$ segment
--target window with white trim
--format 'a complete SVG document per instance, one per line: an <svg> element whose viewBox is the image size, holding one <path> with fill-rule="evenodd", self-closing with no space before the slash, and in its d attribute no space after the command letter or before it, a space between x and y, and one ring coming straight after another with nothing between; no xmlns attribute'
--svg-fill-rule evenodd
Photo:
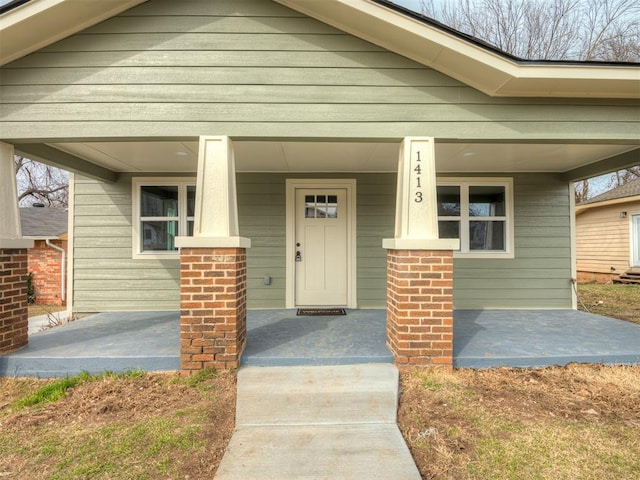
<svg viewBox="0 0 640 480"><path fill-rule="evenodd" d="M194 227L195 195L195 179L174 180L163 178L133 178L133 258L178 258L178 250L175 244L175 237L182 236L192 236Z"/></svg>
<svg viewBox="0 0 640 480"><path fill-rule="evenodd" d="M513 258L513 210L512 179L478 179L460 180L452 179L444 181L438 181L437 188L438 220L439 234L441 238L460 238L460 250L455 254L458 256L484 258L489 257L497 258L502 257Z"/></svg>

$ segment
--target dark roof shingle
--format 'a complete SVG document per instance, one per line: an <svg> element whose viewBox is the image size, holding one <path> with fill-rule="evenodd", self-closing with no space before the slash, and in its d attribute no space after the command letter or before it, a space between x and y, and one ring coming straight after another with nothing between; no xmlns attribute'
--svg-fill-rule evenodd
<svg viewBox="0 0 640 480"><path fill-rule="evenodd" d="M43 207L22 207L20 212L22 235L26 237L39 237L46 238L57 237L68 232L68 213L67 209L63 209Z"/></svg>

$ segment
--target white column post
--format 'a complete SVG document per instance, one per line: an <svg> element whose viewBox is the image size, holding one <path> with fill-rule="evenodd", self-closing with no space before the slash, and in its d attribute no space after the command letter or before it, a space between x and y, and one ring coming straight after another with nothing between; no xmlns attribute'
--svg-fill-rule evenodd
<svg viewBox="0 0 640 480"><path fill-rule="evenodd" d="M0 213L0 248L32 248L34 243L33 240L26 240L22 238L18 200L14 159L14 146L0 141Z"/></svg>
<svg viewBox="0 0 640 480"><path fill-rule="evenodd" d="M406 137L400 145L398 168L395 228L395 239L383 239L383 247L389 249L418 249L441 250L455 250L459 248L459 239L440 239L438 233L436 180L434 139L430 137Z"/></svg>
<svg viewBox="0 0 640 480"><path fill-rule="evenodd" d="M181 294L181 370L183 375L189 375L206 367L225 368L239 368L241 355L246 345L246 248L250 248L250 239L239 236L234 154L232 141L226 136L200 136L194 219L194 237L176 237L176 245L180 248Z"/></svg>
<svg viewBox="0 0 640 480"><path fill-rule="evenodd" d="M406 137L401 144L398 167L395 238L383 240L383 247L387 249L387 344L394 356L395 362L402 366L437 365L452 368L453 364L453 251L459 248L459 239L439 239L437 218L437 196L434 139L429 137Z"/></svg>
<svg viewBox="0 0 640 480"><path fill-rule="evenodd" d="M250 248L250 239L239 237L236 185L235 166L235 161L232 141L226 136L200 136L196 190L194 232L194 237L177 237L176 242L178 247L231 247Z"/></svg>

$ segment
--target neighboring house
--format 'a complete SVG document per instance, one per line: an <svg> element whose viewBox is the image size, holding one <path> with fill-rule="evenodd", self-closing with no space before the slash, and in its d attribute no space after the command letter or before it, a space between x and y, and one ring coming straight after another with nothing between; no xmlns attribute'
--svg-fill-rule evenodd
<svg viewBox="0 0 640 480"><path fill-rule="evenodd" d="M20 214L22 233L23 237L34 240L34 247L28 249L28 270L33 276L33 282L36 302L40 304L53 305L65 305L67 241L68 221L68 209L48 208L41 204L34 204L33 206L20 208Z"/></svg>
<svg viewBox="0 0 640 480"><path fill-rule="evenodd" d="M216 338L235 328L245 309L290 308L301 306L342 306L352 308L387 308L392 320L405 311L411 320L392 331L407 333L399 343L445 362L426 345L420 332L432 332L451 355L451 309L575 309L571 283L574 273L572 181L640 162L640 67L636 64L523 61L384 0L113 0L106 2L30 1L7 13L0 35L0 137L6 150L52 163L72 172L70 303L74 311L181 310L183 324L199 324L185 345L200 331L228 321L230 325L209 335ZM229 358L242 352L244 331L239 326L231 343ZM411 321L437 318L440 326L408 328ZM222 284L211 287L206 283L220 276ZM422 258L423 252L434 252L435 259Z"/></svg>
<svg viewBox="0 0 640 480"><path fill-rule="evenodd" d="M640 271L640 179L636 179L586 201L576 206L576 248L578 277L580 281L610 281L633 269Z"/></svg>

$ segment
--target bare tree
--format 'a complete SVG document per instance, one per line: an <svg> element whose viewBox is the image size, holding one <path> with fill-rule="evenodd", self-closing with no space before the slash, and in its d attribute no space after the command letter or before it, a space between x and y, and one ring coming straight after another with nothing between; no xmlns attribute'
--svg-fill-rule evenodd
<svg viewBox="0 0 640 480"><path fill-rule="evenodd" d="M432 0L421 0L423 13L453 28L493 44L499 49L523 59L535 60L640 61L640 3L636 0Z"/></svg>
<svg viewBox="0 0 640 480"><path fill-rule="evenodd" d="M18 201L21 206L29 206L35 203L41 203L50 207L67 207L69 202L68 174L63 170L19 156L14 156L18 194Z"/></svg>
<svg viewBox="0 0 640 480"><path fill-rule="evenodd" d="M612 174L608 186L610 188L615 188L623 185L627 183L640 177L640 166L636 166L617 171Z"/></svg>
<svg viewBox="0 0 640 480"><path fill-rule="evenodd" d="M563 60L629 62L640 62L640 1L636 0L421 0L423 13L450 27L492 44L501 50L520 58L531 60ZM610 190L640 176L640 165L613 173L605 183ZM575 196L577 204L602 191L590 187L590 179L575 183Z"/></svg>
<svg viewBox="0 0 640 480"><path fill-rule="evenodd" d="M585 179L574 183L574 190L575 204L579 204L589 199L590 195L589 194L589 187L590 183L589 179Z"/></svg>

